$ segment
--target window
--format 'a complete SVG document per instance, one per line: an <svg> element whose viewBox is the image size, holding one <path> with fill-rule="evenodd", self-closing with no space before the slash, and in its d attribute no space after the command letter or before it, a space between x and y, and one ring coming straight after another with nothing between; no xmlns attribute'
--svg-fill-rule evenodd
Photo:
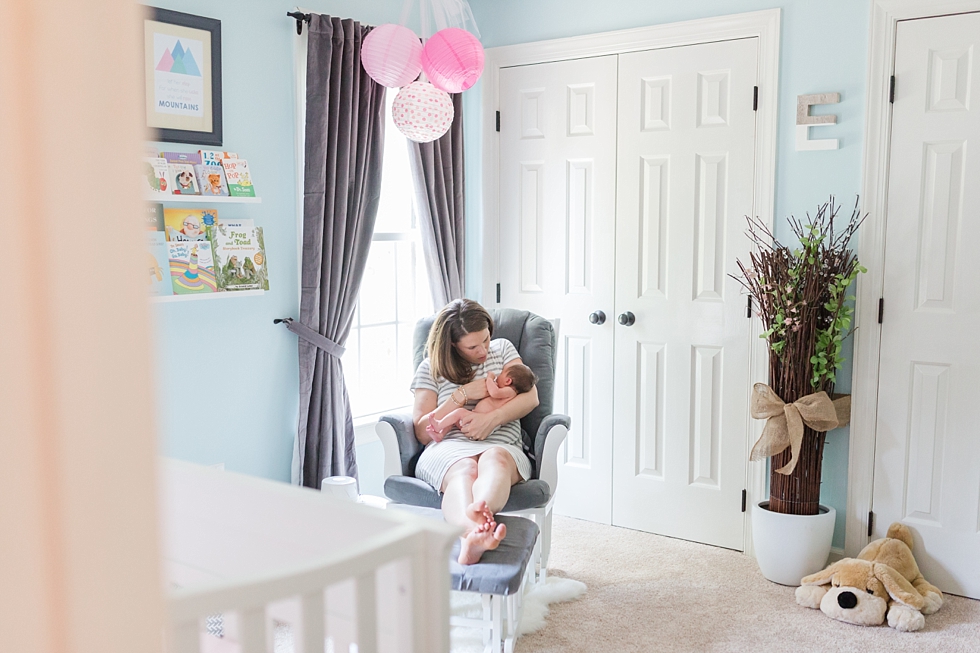
<svg viewBox="0 0 980 653"><path fill-rule="evenodd" d="M389 91L387 103L381 199L371 248L357 302L353 324L342 361L354 420L412 405L413 397L409 387L413 374L413 332L417 320L433 311L418 226L413 206L414 191L409 164L408 142L391 121L391 104L395 94Z"/></svg>

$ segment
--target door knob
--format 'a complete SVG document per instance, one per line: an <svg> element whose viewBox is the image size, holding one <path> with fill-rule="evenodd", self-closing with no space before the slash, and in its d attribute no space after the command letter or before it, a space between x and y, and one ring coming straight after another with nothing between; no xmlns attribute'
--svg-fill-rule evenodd
<svg viewBox="0 0 980 653"><path fill-rule="evenodd" d="M632 326L635 322L635 315L631 312L627 311L619 316L618 320L621 325L628 326Z"/></svg>
<svg viewBox="0 0 980 653"><path fill-rule="evenodd" d="M589 315L589 320L592 324L601 325L605 323L606 317L603 311L595 311Z"/></svg>

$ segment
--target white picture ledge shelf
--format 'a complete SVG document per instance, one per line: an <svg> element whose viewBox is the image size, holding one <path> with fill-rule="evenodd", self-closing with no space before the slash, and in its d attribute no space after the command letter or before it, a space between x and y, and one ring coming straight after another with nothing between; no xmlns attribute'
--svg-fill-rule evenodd
<svg viewBox="0 0 980 653"><path fill-rule="evenodd" d="M261 203L261 197L242 197L220 196L186 195L153 195L145 194L144 199L151 202L170 203L218 204L234 203L251 204L256 204Z"/></svg>
<svg viewBox="0 0 980 653"><path fill-rule="evenodd" d="M195 300L199 300L218 299L236 297L255 296L264 294L267 291L261 290L246 290L242 291L230 291L193 294L162 296L151 296L149 298L152 303L164 303Z"/></svg>

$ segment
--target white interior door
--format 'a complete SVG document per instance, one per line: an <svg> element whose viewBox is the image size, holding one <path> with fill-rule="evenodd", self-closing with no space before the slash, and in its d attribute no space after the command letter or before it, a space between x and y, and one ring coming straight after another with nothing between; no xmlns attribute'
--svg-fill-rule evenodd
<svg viewBox="0 0 980 653"><path fill-rule="evenodd" d="M611 445L613 373L613 278L616 164L616 55L502 69L500 73L499 234L500 305L527 309L548 318L560 318L559 353L555 395L555 410L570 415L573 422L560 458L560 488L556 496L555 512L606 523L611 519ZM592 325L588 316L599 310L608 316L604 325Z"/></svg>
<svg viewBox="0 0 980 653"><path fill-rule="evenodd" d="M750 324L739 285L727 275L736 271L735 258L747 259L750 244L745 234L745 215L753 215L756 116L752 99L757 80L758 39L752 38L625 54L620 56L616 289L616 314L633 313L635 325L615 325L616 387L614 421L613 524L741 550L743 546L742 492L745 487L748 424Z"/></svg>
<svg viewBox="0 0 980 653"><path fill-rule="evenodd" d="M975 250L980 236L980 117L980 13L900 22L898 26L886 239L873 502L876 536L882 536L890 523L902 520L915 533L915 556L926 579L948 592L980 598L980 452L980 427L975 414L980 386L980 341L976 335L980 317L980 259Z"/></svg>

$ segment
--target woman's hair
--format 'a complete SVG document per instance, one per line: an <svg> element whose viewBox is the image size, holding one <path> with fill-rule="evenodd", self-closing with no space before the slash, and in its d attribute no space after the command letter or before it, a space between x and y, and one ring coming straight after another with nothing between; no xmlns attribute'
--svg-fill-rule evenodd
<svg viewBox="0 0 980 653"><path fill-rule="evenodd" d="M511 379L512 383L511 387L519 394L527 393L537 382L537 376L528 366L521 364L515 364L504 369L503 373Z"/></svg>
<svg viewBox="0 0 980 653"><path fill-rule="evenodd" d="M474 376L472 365L460 356L453 345L466 335L488 329L492 337L493 321L486 309L476 302L468 299L458 299L452 301L443 308L437 316L430 330L427 342L427 348L430 364L430 370L434 379L443 378L453 383L462 385L472 380Z"/></svg>

